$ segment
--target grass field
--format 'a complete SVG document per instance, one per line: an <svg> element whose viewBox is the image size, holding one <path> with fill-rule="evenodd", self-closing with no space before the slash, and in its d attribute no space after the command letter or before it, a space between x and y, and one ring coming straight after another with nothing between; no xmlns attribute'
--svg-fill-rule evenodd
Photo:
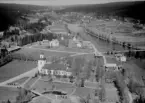
<svg viewBox="0 0 145 103"><path fill-rule="evenodd" d="M16 61L13 61L1 67L0 68L0 82L2 82L11 78L19 75L32 69L36 67L37 65L37 64L33 62L29 62L14 60Z"/></svg>
<svg viewBox="0 0 145 103"><path fill-rule="evenodd" d="M80 97L84 97L88 96L88 95L93 93L94 91L94 89L82 87L78 87L80 88L76 88L76 90L73 95L80 96Z"/></svg>
<svg viewBox="0 0 145 103"><path fill-rule="evenodd" d="M30 85L34 85L32 84L39 78L37 77L33 78L31 78L28 82L24 84L24 88L28 89L32 86Z"/></svg>
<svg viewBox="0 0 145 103"><path fill-rule="evenodd" d="M51 100L48 100L47 98L40 96L36 97L29 103L51 103Z"/></svg>
<svg viewBox="0 0 145 103"><path fill-rule="evenodd" d="M6 99L6 102L9 98L10 101L15 101L16 97L18 94L18 90L15 88L14 88L0 87L0 102L1 103L1 101L5 101Z"/></svg>
<svg viewBox="0 0 145 103"><path fill-rule="evenodd" d="M8 84L12 84L11 83L13 84L13 83L16 84L20 85L25 82L28 78L29 77L24 77L20 79L12 82L10 83Z"/></svg>
<svg viewBox="0 0 145 103"><path fill-rule="evenodd" d="M37 82L36 83L32 88L34 89L35 87L35 90L41 93L45 92L45 90L48 91L52 89L52 84L51 83L47 81L40 80Z"/></svg>
<svg viewBox="0 0 145 103"><path fill-rule="evenodd" d="M86 48L82 49L84 48L76 48L78 47L74 48L70 48L63 46L56 47L50 48L48 48L48 44L45 43L41 45L37 44L31 47L34 48L38 48L42 49L55 50L62 51L75 52L81 52L79 53L84 52L88 53L93 52L93 49Z"/></svg>
<svg viewBox="0 0 145 103"><path fill-rule="evenodd" d="M133 24L128 22L122 23L119 22L121 21L104 21L96 20L98 21L93 21L88 24L89 29L96 33L98 33L96 29L98 29L103 32L107 32L106 33L107 36L111 31L112 33L111 35L115 37L116 37L117 40L120 41L130 42L132 45L142 46L145 46L145 36L142 35L141 37L139 33L138 34L136 33L134 34L133 32L137 31L133 26Z"/></svg>
<svg viewBox="0 0 145 103"><path fill-rule="evenodd" d="M54 86L54 90L63 91L69 94L72 93L75 88L72 84L69 84L57 82L50 83L49 81L45 80L46 81L42 80L39 80L32 88L34 89L35 87L35 90L41 93L48 91L51 91L52 89L53 84Z"/></svg>
<svg viewBox="0 0 145 103"><path fill-rule="evenodd" d="M28 48L24 48L26 49L22 49L19 51L15 53L18 53L23 54L27 56L31 57L35 59L39 59L40 58L40 54L43 53L46 58L48 57L55 56L61 57L73 54L75 53L65 53L61 52L47 51L38 49Z"/></svg>

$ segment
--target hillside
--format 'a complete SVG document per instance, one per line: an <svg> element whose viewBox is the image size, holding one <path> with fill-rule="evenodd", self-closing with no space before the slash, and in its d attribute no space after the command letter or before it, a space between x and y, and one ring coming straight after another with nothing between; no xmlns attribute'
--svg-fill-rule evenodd
<svg viewBox="0 0 145 103"><path fill-rule="evenodd" d="M11 25L15 24L18 18L22 15L30 13L34 13L36 9L37 10L41 10L48 9L48 7L44 6L27 5L19 4L5 4L1 3L0 6L0 31L2 31L8 28L9 25Z"/></svg>
<svg viewBox="0 0 145 103"><path fill-rule="evenodd" d="M137 1L135 2L116 2L112 3L100 4L82 5L70 6L66 6L64 10L62 11L65 12L69 12L73 11L80 12L84 12L88 13L92 12L97 14L98 15L106 14L109 15L114 15L126 17L130 17L132 18L141 20L141 22L145 23L145 16L143 12L145 9L145 1Z"/></svg>

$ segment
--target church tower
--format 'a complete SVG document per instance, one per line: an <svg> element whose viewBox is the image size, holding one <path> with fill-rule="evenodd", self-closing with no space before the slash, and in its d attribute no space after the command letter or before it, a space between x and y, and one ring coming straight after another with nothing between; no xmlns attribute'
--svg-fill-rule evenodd
<svg viewBox="0 0 145 103"><path fill-rule="evenodd" d="M38 61L38 70L40 73L42 69L46 63L46 57L45 59L44 54L41 53L40 55L40 59Z"/></svg>

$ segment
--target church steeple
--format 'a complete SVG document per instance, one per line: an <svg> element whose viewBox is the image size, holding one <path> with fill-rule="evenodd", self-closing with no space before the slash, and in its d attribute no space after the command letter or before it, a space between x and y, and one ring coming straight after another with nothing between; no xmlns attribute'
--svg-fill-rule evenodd
<svg viewBox="0 0 145 103"><path fill-rule="evenodd" d="M46 58L45 58L43 53L41 53L40 56L39 60L46 60Z"/></svg>
<svg viewBox="0 0 145 103"><path fill-rule="evenodd" d="M40 59L38 61L38 70L40 73L46 63L46 58L45 58L43 53L40 54Z"/></svg>

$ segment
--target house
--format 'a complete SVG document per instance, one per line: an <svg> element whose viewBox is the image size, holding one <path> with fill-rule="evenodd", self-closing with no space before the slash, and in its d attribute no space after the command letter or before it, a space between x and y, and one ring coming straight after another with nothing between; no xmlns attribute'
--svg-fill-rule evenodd
<svg viewBox="0 0 145 103"><path fill-rule="evenodd" d="M126 62L126 58L127 59L123 54L116 54L115 56L117 61Z"/></svg>
<svg viewBox="0 0 145 103"><path fill-rule="evenodd" d="M118 70L118 66L115 64L110 64L112 63L108 64L105 64L105 70L108 71L117 71Z"/></svg>
<svg viewBox="0 0 145 103"><path fill-rule="evenodd" d="M79 42L76 43L78 44L76 44L78 48L81 48L82 46L83 45Z"/></svg>
<svg viewBox="0 0 145 103"><path fill-rule="evenodd" d="M53 39L53 40L49 42L50 47L58 47L59 45L59 41L57 39Z"/></svg>

